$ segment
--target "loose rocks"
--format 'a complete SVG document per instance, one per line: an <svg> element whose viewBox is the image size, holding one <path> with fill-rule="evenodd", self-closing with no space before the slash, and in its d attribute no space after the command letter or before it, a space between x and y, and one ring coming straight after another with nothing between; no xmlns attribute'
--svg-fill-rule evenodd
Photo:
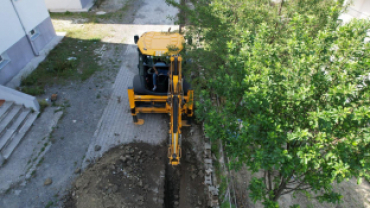
<svg viewBox="0 0 370 208"><path fill-rule="evenodd" d="M95 145L95 151L100 151L101 150L101 146L99 145Z"/></svg>
<svg viewBox="0 0 370 208"><path fill-rule="evenodd" d="M51 184L52 184L52 179L51 178L47 178L44 182L44 185L47 186Z"/></svg>

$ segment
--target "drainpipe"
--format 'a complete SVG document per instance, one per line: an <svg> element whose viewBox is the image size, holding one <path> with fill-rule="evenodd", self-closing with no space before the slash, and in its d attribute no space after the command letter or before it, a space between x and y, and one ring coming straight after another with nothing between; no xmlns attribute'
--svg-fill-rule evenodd
<svg viewBox="0 0 370 208"><path fill-rule="evenodd" d="M10 0L10 2L11 2L14 9L16 13L20 23L21 23L22 28L24 31L26 35L28 41L31 46L33 53L35 56L39 56L39 53L31 40L31 39L28 34L28 32L27 32L25 27L20 17L17 9L14 4L13 0Z"/></svg>

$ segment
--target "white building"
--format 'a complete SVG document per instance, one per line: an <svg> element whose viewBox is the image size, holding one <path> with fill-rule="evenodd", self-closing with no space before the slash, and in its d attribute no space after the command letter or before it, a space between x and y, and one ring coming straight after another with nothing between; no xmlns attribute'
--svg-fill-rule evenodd
<svg viewBox="0 0 370 208"><path fill-rule="evenodd" d="M45 0L46 6L50 12L64 12L68 11L75 12L79 12L88 11L94 4L94 0Z"/></svg>
<svg viewBox="0 0 370 208"><path fill-rule="evenodd" d="M56 35L55 31L45 4L44 0L0 0L0 48L0 85L4 85L20 72L32 59L40 55L40 53L44 48Z"/></svg>
<svg viewBox="0 0 370 208"><path fill-rule="evenodd" d="M345 3L343 4L347 4L349 3L350 5L347 12L339 17L339 19L342 19L344 23L345 23L349 22L352 18L367 19L369 19L370 17L370 0L345 0Z"/></svg>

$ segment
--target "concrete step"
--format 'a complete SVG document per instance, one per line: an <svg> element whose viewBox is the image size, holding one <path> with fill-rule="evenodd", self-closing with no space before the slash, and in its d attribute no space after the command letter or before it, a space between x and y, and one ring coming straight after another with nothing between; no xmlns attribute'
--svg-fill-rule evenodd
<svg viewBox="0 0 370 208"><path fill-rule="evenodd" d="M14 105L16 106L12 107L5 116L0 122L0 135L1 137L8 127L9 126L13 123L14 119L16 119L23 108L23 106L19 105Z"/></svg>
<svg viewBox="0 0 370 208"><path fill-rule="evenodd" d="M19 130L14 136L12 140L8 143L2 151L1 149L1 155L5 158L3 159L8 159L14 151L21 141L27 132L28 132L32 125L35 120L36 120L39 113L37 112L35 112L28 115L28 116Z"/></svg>
<svg viewBox="0 0 370 208"><path fill-rule="evenodd" d="M14 102L8 101L6 101L0 108L0 122L3 118L4 117L5 117L9 109L10 110L13 106Z"/></svg>
<svg viewBox="0 0 370 208"><path fill-rule="evenodd" d="M22 125L25 121L27 117L31 112L31 110L29 109L24 109L19 115L0 138L0 151L9 143Z"/></svg>

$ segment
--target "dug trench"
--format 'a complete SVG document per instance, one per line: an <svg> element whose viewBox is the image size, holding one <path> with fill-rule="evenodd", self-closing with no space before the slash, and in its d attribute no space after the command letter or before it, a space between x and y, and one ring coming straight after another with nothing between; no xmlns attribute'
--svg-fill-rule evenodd
<svg viewBox="0 0 370 208"><path fill-rule="evenodd" d="M191 138L191 133L196 126L191 129L185 129L183 133L182 155L181 164L174 167L168 164L167 151L167 144L157 145L156 146L144 143L131 143L118 146L108 151L92 165L91 165L76 179L67 195L65 196L64 203L65 208L140 208L200 208L207 207L204 187L204 171L203 166L199 159L201 154L197 153L196 145L201 143Z"/></svg>

